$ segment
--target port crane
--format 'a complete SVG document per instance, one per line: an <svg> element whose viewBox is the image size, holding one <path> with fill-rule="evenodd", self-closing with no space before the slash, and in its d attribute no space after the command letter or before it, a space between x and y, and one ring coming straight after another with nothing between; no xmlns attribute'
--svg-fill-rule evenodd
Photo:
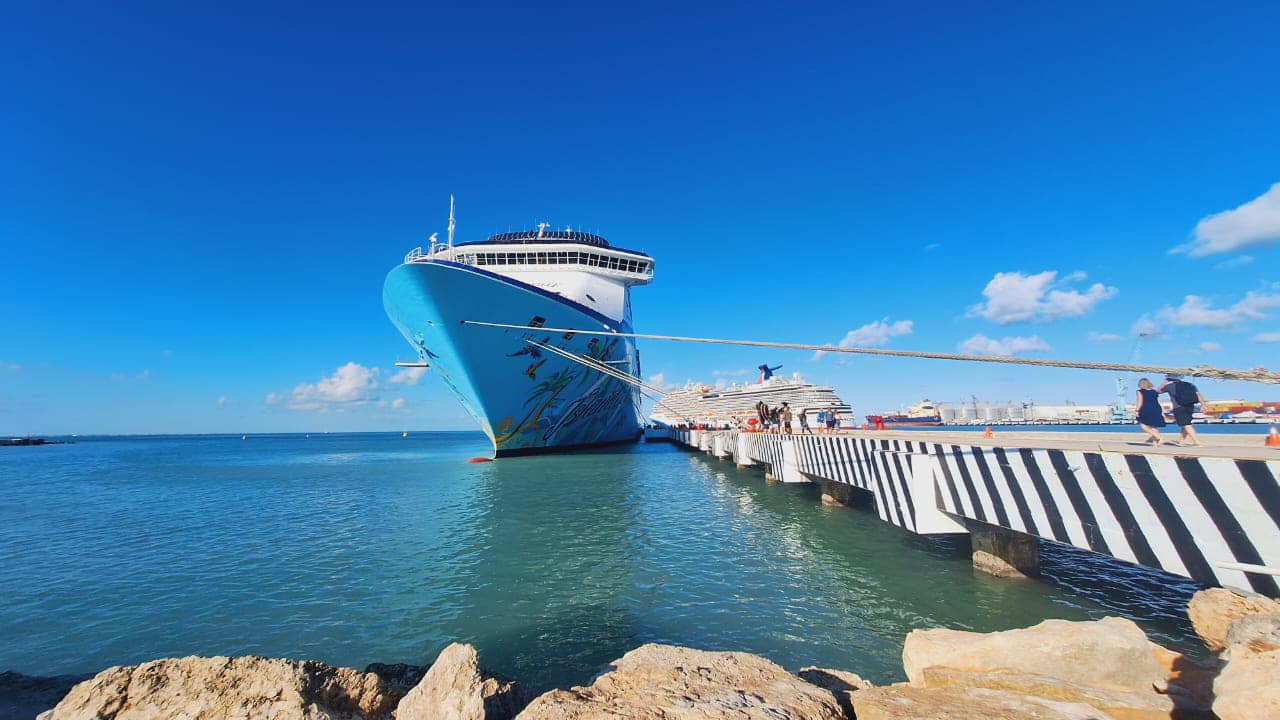
<svg viewBox="0 0 1280 720"><path fill-rule="evenodd" d="M1112 422L1129 422L1134 419L1127 411L1128 397L1128 389L1126 379L1124 375L1116 377L1116 385L1117 391L1115 401L1112 408ZM1138 363L1148 333L1139 333L1128 364L1134 365Z"/></svg>

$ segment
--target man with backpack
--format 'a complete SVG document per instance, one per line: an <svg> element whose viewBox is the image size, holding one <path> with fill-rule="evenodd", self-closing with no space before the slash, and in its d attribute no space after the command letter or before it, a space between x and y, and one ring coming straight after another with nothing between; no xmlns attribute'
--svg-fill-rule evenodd
<svg viewBox="0 0 1280 720"><path fill-rule="evenodd" d="M1182 440L1181 445L1200 446L1195 429L1192 425L1192 420L1196 405L1205 402L1195 385L1182 379L1180 375L1170 374L1166 376L1166 382L1158 389L1157 393L1168 393L1173 405L1172 412L1175 422L1179 426Z"/></svg>

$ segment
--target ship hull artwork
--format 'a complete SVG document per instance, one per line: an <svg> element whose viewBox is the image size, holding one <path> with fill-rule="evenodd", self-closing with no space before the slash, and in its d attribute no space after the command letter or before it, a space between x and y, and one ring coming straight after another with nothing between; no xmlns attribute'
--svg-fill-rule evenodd
<svg viewBox="0 0 1280 720"><path fill-rule="evenodd" d="M427 253L417 249L387 275L383 290L384 306L389 318L418 354L418 367L429 367L492 441L494 457L566 451L637 440L643 435L637 386L588 366L593 361L635 378L641 374L639 356L634 339L543 331L542 327L631 333L629 287L650 279L653 261L644 254L610 248L601 237L567 230L547 232L544 225L536 232L509 233L478 242L455 245L434 243ZM470 320L521 327L499 328L466 323Z"/></svg>

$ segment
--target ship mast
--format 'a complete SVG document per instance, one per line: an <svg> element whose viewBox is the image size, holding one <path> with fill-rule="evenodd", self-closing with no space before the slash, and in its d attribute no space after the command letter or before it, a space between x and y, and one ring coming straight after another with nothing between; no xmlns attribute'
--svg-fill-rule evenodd
<svg viewBox="0 0 1280 720"><path fill-rule="evenodd" d="M454 219L454 197L451 193L450 198L450 210L448 226L447 239L448 248L452 251L454 243L455 217Z"/></svg>

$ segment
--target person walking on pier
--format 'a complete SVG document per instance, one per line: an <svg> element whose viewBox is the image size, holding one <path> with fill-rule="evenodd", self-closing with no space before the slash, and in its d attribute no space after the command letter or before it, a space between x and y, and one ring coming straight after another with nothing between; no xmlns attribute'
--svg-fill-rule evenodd
<svg viewBox="0 0 1280 720"><path fill-rule="evenodd" d="M1158 393L1149 379L1141 378L1138 383L1137 398L1137 421L1143 431L1150 436L1147 442L1153 445L1158 446L1162 444L1159 428L1164 427L1166 423L1163 416L1163 410L1159 402Z"/></svg>
<svg viewBox="0 0 1280 720"><path fill-rule="evenodd" d="M787 402L783 402L779 414L780 420L785 434L790 435L792 434L792 411Z"/></svg>
<svg viewBox="0 0 1280 720"><path fill-rule="evenodd" d="M1158 389L1157 393L1168 393L1173 403L1172 413L1175 421L1180 429L1181 440L1180 445L1200 446L1196 431L1192 426L1193 415L1197 404L1204 404L1204 399L1195 385L1182 379L1180 375L1170 374L1166 376L1166 382Z"/></svg>
<svg viewBox="0 0 1280 720"><path fill-rule="evenodd" d="M809 424L807 416L809 411L806 407L799 412L799 420L802 434L813 434Z"/></svg>

